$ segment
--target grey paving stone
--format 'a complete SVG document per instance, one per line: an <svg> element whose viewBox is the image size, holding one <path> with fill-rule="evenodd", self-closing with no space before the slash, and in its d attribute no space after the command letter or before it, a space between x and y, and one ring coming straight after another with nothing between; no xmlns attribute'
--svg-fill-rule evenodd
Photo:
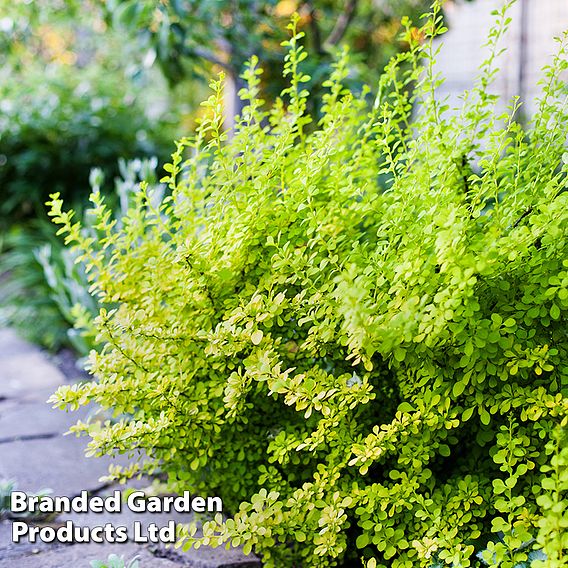
<svg viewBox="0 0 568 568"><path fill-rule="evenodd" d="M39 352L39 349L19 337L12 329L6 328L0 328L0 358L9 357L20 354L34 352Z"/></svg>
<svg viewBox="0 0 568 568"><path fill-rule="evenodd" d="M5 520L0 522L0 566L2 561L13 562L12 564L6 564L6 566L18 566L15 562L14 563L12 558L28 554L31 555L52 548L49 544L41 543L37 543L31 544L27 542L23 542L16 544L12 542L12 525L11 521Z"/></svg>
<svg viewBox="0 0 568 568"><path fill-rule="evenodd" d="M248 557L243 554L241 550L232 548L228 550L221 548L213 549L209 547L201 547L198 549L185 552L175 549L160 549L158 554L163 554L177 564L189 568L261 568L262 565L259 560L253 557Z"/></svg>
<svg viewBox="0 0 568 568"><path fill-rule="evenodd" d="M19 398L28 400L45 401L49 394L45 391L55 391L58 386L64 382L64 377L53 365L49 363L41 352L31 351L27 353L20 353L10 356L5 356L0 359L0 398Z"/></svg>
<svg viewBox="0 0 568 568"><path fill-rule="evenodd" d="M85 458L84 451L88 439L59 435L50 439L19 441L0 444L0 478L15 479L20 490L34 492L44 488L51 488L54 495L66 495L71 496L79 494L83 490L91 490L99 489L102 485L98 478L107 474L109 464L124 463L124 460L108 458Z"/></svg>
<svg viewBox="0 0 568 568"><path fill-rule="evenodd" d="M139 546L128 543L124 544L78 544L61 547L49 551L42 550L35 554L20 555L0 560L0 568L89 568L91 560L105 560L109 554L115 554L119 556L124 556L125 560L129 560L134 557L138 557L140 564L140 568L175 568L176 564L167 559L154 557L149 551Z"/></svg>
<svg viewBox="0 0 568 568"><path fill-rule="evenodd" d="M80 419L84 420L89 411L83 407L76 412L67 412L57 409L53 409L51 405L44 402L24 402L14 403L10 399L0 405L0 444L11 439L37 437L64 433Z"/></svg>
<svg viewBox="0 0 568 568"><path fill-rule="evenodd" d="M14 410L19 407L20 401L13 399L1 399L0 402L0 420L3 415Z"/></svg>

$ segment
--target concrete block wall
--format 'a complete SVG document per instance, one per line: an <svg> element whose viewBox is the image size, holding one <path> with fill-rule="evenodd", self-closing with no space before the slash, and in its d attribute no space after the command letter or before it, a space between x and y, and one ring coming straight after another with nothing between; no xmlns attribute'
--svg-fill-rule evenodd
<svg viewBox="0 0 568 568"><path fill-rule="evenodd" d="M568 30L568 0L518 0L509 12L513 20L506 36L501 44L507 50L498 60L500 70L492 90L503 97L502 109L514 95L520 95L525 102L523 111L530 116L535 109L535 101L540 91L537 83L542 77L542 68L550 62L558 47L553 38ZM479 67L488 54L488 49L483 47L495 17L490 13L504 5L505 0L477 0L471 3L460 0L449 0L445 7L450 30L440 41L443 45L438 60L438 69L447 80L439 90L441 96L448 95L451 103L459 106L459 95L472 87Z"/></svg>

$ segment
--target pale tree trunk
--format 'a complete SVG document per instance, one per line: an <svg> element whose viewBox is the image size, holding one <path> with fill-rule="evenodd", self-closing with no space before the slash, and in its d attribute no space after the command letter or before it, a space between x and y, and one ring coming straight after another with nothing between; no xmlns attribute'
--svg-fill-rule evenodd
<svg viewBox="0 0 568 568"><path fill-rule="evenodd" d="M228 73L225 80L224 89L224 128L230 138L232 135L233 129L235 125L235 116L242 114L243 103L238 96L239 91L243 86L243 82L235 73Z"/></svg>

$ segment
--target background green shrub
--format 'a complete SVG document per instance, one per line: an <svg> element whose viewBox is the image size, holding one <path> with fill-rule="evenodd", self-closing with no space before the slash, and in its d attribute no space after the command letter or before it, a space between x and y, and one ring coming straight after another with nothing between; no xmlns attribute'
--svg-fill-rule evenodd
<svg viewBox="0 0 568 568"><path fill-rule="evenodd" d="M176 104L170 101L167 86L158 73L145 68L138 49L130 48L121 36L107 28L94 2L56 2L49 1L4 3L2 9L0 48L0 184L2 199L0 206L0 325L13 325L29 339L51 349L70 344L83 356L92 346L92 342L76 330L69 330L71 305L81 304L85 312L99 309L88 293L88 284L80 265L74 265L72 253L62 251L61 241L55 237L56 228L45 217L45 201L53 190L60 191L77 209L82 209L89 194L89 173L94 166L100 168L104 180L99 189L108 193L113 208L121 208L112 192L115 175L124 176L121 160L138 156L155 155L162 164L171 151L174 122L182 120Z"/></svg>
<svg viewBox="0 0 568 568"><path fill-rule="evenodd" d="M172 489L221 495L232 518L207 521L198 539L192 526L184 536L188 545L231 543L262 554L266 567L311 567L363 562L367 567L472 566L484 560L504 568L526 561L533 548L547 553L542 566L559 567L565 564L566 455L568 344L565 323L568 295L566 160L565 156L566 86L558 76L568 66L566 36L546 77L538 112L527 130L515 121L517 100L505 116L495 116L495 97L489 94L494 55L482 67L478 84L455 113L435 97L433 37L442 32L438 4L421 30L422 45L404 21L410 51L392 60L381 79L373 108L342 86L348 66L344 56L327 82L322 119L307 132L305 54L293 24L284 71L290 85L268 113L258 98L260 72L253 58L245 74L244 109L230 141L222 130L222 82L214 82L205 117L195 135L181 141L166 171L170 192L156 208L151 192L144 187L118 229L101 194L92 195L99 241L85 235L55 194L50 211L85 266L102 309L95 323L102 349L90 357L95 383L61 387L52 399L56 406L73 408L91 401L113 409L119 420L104 427L80 423L74 431L91 435L90 453L124 452L136 458L129 467L110 471L118 479L144 472L165 474ZM503 10L489 39L494 54L508 21Z"/></svg>
<svg viewBox="0 0 568 568"><path fill-rule="evenodd" d="M78 199L88 195L88 177L92 167L100 167L110 181L118 172L117 163L119 158L130 158L157 155L163 160L171 147L167 141L171 131L157 121L148 118L144 107L137 97L136 90L125 85L125 77L95 66L84 70L62 67L31 70L10 81L0 82L0 94L2 109L0 116L0 183L3 198L0 207L0 222L12 223L15 218L44 212L44 202L53 191Z"/></svg>
<svg viewBox="0 0 568 568"><path fill-rule="evenodd" d="M281 42L287 38L286 25L295 9L300 13L299 28L307 35L306 40L312 49L312 56L306 63L309 69L311 89L318 89L329 73L334 53L342 42L348 43L357 55L351 59L350 78L351 83L359 83L375 76L393 54L406 49L407 44L399 39L400 21L403 16L417 16L430 8L429 0L389 0L381 2L349 0L315 0L311 1L279 0L252 1L248 0L203 0L197 4L189 2L170 2L157 4L150 0L98 0L106 10L108 23L126 32L134 32L142 49L149 51L171 84L175 84L188 77L196 79L209 77L221 68L226 72L228 81L241 86L240 77L249 58L255 54L266 71L262 78L262 96L271 101L279 93L284 82L278 70L283 54ZM237 110L241 108L237 86L232 95L225 91L225 103ZM310 102L317 106L318 98L313 96Z"/></svg>
<svg viewBox="0 0 568 568"><path fill-rule="evenodd" d="M208 80L222 69L226 74L224 88L225 128L232 126L234 114L241 114L242 103L237 93L243 85L241 76L250 57L256 56L264 70L259 88L260 97L271 105L286 83L279 70L284 53L282 43L287 37L286 27L293 12L299 11L298 29L306 34L304 39L311 51L311 58L304 63L304 71L310 78L307 83L312 95L307 101L311 114L319 117L323 81L328 77L335 57L341 45L346 44L351 47L350 72L346 80L351 88L358 90L367 82L373 81L394 54L408 49L409 45L400 35L403 17L417 18L430 7L431 0L204 0L197 2L162 2L157 4L152 0L96 0L105 10L109 26L137 39L136 43L160 69L172 87L191 80L191 89L185 89L185 98L196 92L199 80ZM204 97L197 100L193 97L196 106Z"/></svg>

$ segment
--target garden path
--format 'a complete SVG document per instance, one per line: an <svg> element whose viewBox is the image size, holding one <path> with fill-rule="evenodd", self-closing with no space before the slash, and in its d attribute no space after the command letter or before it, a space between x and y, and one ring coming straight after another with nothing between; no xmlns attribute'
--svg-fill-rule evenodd
<svg viewBox="0 0 568 568"><path fill-rule="evenodd" d="M57 386L74 378L63 372L54 359L35 347L17 337L10 329L0 329L0 480L14 480L18 489L33 493L49 487L54 495L76 496L83 490L103 496L115 489L99 481L113 461L109 458L86 458L84 454L86 439L63 435L78 418L84 419L89 410L71 413L52 409L46 402ZM153 548L132 542L121 544L63 544L13 543L11 537L12 521L4 518L0 507L0 568L89 568L91 559L105 560L111 552L127 559L139 557L139 568L174 568L180 566L199 568L259 568L260 564L256 559L244 556L240 550L213 550L206 547L183 554L157 547ZM139 515L124 511L116 514L73 513L61 515L50 524L58 526L71 518L77 526L103 525L108 522L117 525L131 526L135 520L165 526L172 515ZM175 520L188 520L178 516ZM80 378L77 370L74 379Z"/></svg>

